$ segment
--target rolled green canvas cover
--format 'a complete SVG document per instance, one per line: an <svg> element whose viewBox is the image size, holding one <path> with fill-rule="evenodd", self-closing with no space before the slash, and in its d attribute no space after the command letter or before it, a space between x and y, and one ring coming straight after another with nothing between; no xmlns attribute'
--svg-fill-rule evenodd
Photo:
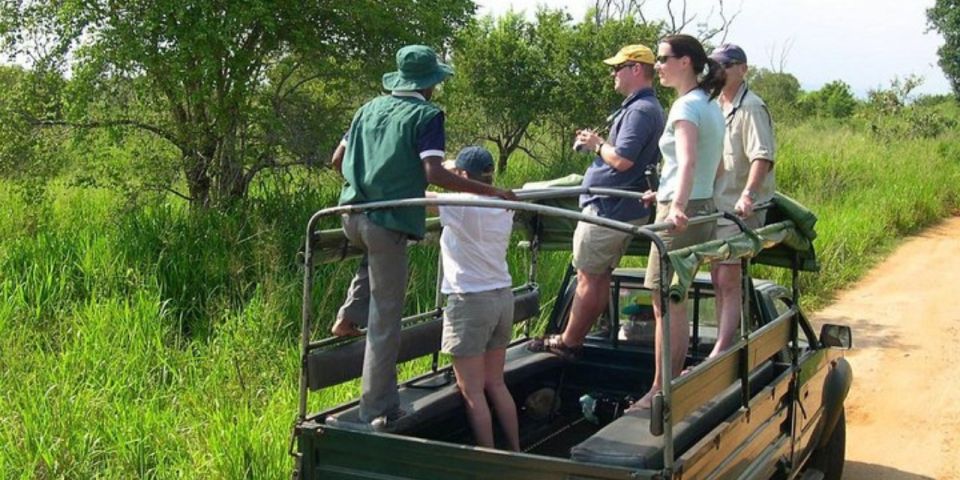
<svg viewBox="0 0 960 480"><path fill-rule="evenodd" d="M817 218L815 214L795 200L777 191L772 201L773 206L768 209L764 227L723 240L716 240L670 252L669 258L676 275L670 282L671 297L679 300L692 283L698 269L701 265L710 261L749 257L753 263L786 268L791 268L796 260L797 269L804 271L819 271L813 241L816 237L815 227ZM561 218L530 215L527 221L530 236L539 231L540 250L570 250L576 222ZM579 186L583 177L575 174L553 180L525 184L524 189L537 189ZM627 255L645 256L649 254L650 244L648 240L637 237L632 240ZM538 201L538 203L574 210L579 210L577 197Z"/></svg>

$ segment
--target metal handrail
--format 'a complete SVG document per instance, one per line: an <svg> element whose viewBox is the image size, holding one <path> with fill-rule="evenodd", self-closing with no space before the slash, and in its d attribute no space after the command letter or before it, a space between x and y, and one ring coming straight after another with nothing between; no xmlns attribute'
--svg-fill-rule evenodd
<svg viewBox="0 0 960 480"><path fill-rule="evenodd" d="M656 233L674 228L673 222L662 222L641 226L557 207L514 201L489 198L432 197L401 199L331 207L317 211L310 218L307 224L304 254L304 284L302 310L300 394L298 416L299 421L305 420L307 413L307 380L306 371L307 355L311 349L310 334L313 322L311 295L313 287L313 233L322 218L334 215L355 214L369 211L407 207L462 206L496 208L528 212L593 224L647 239L658 248L661 278L659 295L662 305L669 305L669 284L662 279L671 277L672 269L663 240ZM672 471L674 463L673 437L670 407L672 403L670 342L664 341L661 349L662 403L664 407L661 426L664 437L664 466L666 471ZM516 191L517 199L529 201L571 197L586 194L642 200L644 192L605 188L579 187L559 187ZM726 218L736 223L742 231L749 230L739 217L728 212L717 212L711 214L689 218L687 224L692 226L722 218ZM661 336L665 339L670 339L670 317L668 308L662 308ZM773 204L767 203L755 207L756 211L768 208Z"/></svg>

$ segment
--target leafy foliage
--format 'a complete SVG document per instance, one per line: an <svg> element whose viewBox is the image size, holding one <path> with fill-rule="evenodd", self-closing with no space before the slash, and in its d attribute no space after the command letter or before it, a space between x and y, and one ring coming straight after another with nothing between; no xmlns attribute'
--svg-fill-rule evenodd
<svg viewBox="0 0 960 480"><path fill-rule="evenodd" d="M909 75L903 78L895 77L890 83L890 87L885 89L879 88L868 91L868 106L882 113L889 114L896 113L910 102L910 96L911 92L923 83L923 78L916 75Z"/></svg>
<svg viewBox="0 0 960 480"><path fill-rule="evenodd" d="M801 94L800 84L796 77L790 73L778 72L763 68L749 70L747 81L750 89L764 100L770 110L775 121L792 120L798 118L797 104Z"/></svg>
<svg viewBox="0 0 960 480"><path fill-rule="evenodd" d="M469 0L407 2L403 0L343 2L328 0L293 2L282 0L172 1L131 0L126 2L69 0L62 2L6 3L3 39L8 53L33 57L36 71L71 73L72 77L65 101L69 108L54 115L27 116L34 126L57 125L80 129L109 128L146 133L162 139L175 149L174 162L188 191L179 193L198 206L224 206L245 195L254 176L265 169L315 163L319 143L309 147L291 141L303 130L332 132L317 139L332 147L338 135L331 127L343 125L343 121L324 122L331 117L299 117L322 92L300 92L303 87L320 78L352 79L355 85L369 87L393 60L393 52L404 43L443 43L472 13L474 6ZM321 114L342 106L327 99L318 110ZM354 87L342 93L356 93Z"/></svg>
<svg viewBox="0 0 960 480"><path fill-rule="evenodd" d="M826 84L819 90L807 93L800 98L799 105L802 111L808 115L831 118L845 118L852 115L857 104L850 86L841 80L836 80Z"/></svg>
<svg viewBox="0 0 960 480"><path fill-rule="evenodd" d="M956 126L956 119L938 111L937 104L927 105L910 101L910 94L914 89L922 84L922 77L911 75L904 78L893 78L889 87L868 91L868 100L858 114L869 122L870 131L874 137L884 141L899 141L909 138L933 138Z"/></svg>
<svg viewBox="0 0 960 480"><path fill-rule="evenodd" d="M461 132L466 127L473 132L463 134L477 136L495 143L499 151L498 170L506 169L508 156L520 147L530 125L551 111L553 107L552 93L559 82L549 74L549 67L557 53L541 45L538 29L552 19L556 21L561 13L557 12L551 15L541 12L541 22L533 24L525 20L521 13L509 12L496 20L488 16L462 30L454 42L453 63L457 73L449 84L454 115L464 121L460 126Z"/></svg>
<svg viewBox="0 0 960 480"><path fill-rule="evenodd" d="M557 164L565 163L574 154L569 147L575 130L579 128L605 129L607 115L623 98L613 90L609 68L601 61L611 56L627 43L642 43L654 48L660 31L660 24L648 24L629 17L618 20L611 19L599 24L589 21L593 14L588 13L585 21L574 24L566 13L560 10L540 9L532 23L513 12L495 20L487 18L461 31L454 44L453 59L457 74L447 87L443 100L460 125L453 125L453 136L459 141L489 140L498 146L500 170L505 169L509 156L522 149L529 157L542 162L544 157Z"/></svg>
<svg viewBox="0 0 960 480"><path fill-rule="evenodd" d="M945 43L938 49L939 65L949 80L956 98L960 101L960 0L936 0L935 5L926 11L928 23L931 28L938 31L943 36Z"/></svg>
<svg viewBox="0 0 960 480"><path fill-rule="evenodd" d="M36 114L55 113L60 110L59 96L65 84L58 75L31 74L20 67L3 65L0 69L0 86L4 93L0 97L0 177L17 180L19 185L34 183L44 183L57 173L67 162L63 155L64 139L61 131L38 131L31 129L22 112L32 112Z"/></svg>

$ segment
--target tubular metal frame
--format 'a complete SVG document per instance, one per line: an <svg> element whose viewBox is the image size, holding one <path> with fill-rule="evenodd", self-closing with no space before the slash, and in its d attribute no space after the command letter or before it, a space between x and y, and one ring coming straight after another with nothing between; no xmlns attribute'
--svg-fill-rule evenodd
<svg viewBox="0 0 960 480"><path fill-rule="evenodd" d="M669 305L669 283L662 280L673 276L668 254L662 239L655 233L673 228L673 223L664 222L641 226L561 208L530 203L489 198L476 199L432 197L404 199L333 207L320 210L313 214L307 223L304 253L304 277L302 311L300 389L297 424L306 420L308 391L306 366L309 351L328 342L310 342L313 325L312 291L314 284L313 235L320 219L331 216L362 213L368 211L406 207L461 206L496 208L527 212L589 223L647 239L658 247L661 277L659 293L661 305ZM673 431L670 408L672 404L672 374L669 342L663 342L661 350L661 376L665 379L660 395L663 409L662 424L664 464L664 473L667 479L673 475L674 466ZM519 191L515 192L519 200L527 201L565 198L588 194L642 200L642 192L606 188L562 187ZM689 218L688 227L722 218L734 221L742 231L749 230L740 218L728 212L718 212L708 215ZM531 278L536 275L539 244L536 231L531 246L531 264L527 274ZM661 334L664 339L670 339L670 317L668 308L662 308ZM746 286L749 260L745 260L740 264ZM755 211L768 208L771 204L767 203L758 206ZM437 310L415 316L420 317L435 315ZM749 312L742 315L741 324L745 323ZM744 288L743 295L749 295Z"/></svg>

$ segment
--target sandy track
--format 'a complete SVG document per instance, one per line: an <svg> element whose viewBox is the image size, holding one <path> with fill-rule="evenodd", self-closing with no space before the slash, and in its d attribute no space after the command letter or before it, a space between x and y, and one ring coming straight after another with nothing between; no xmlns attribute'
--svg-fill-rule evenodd
<svg viewBox="0 0 960 480"><path fill-rule="evenodd" d="M846 403L848 428L845 479L960 479L960 216L948 220L907 241L854 288L841 294L835 303L813 316L816 323L830 322L851 325L855 349L847 353L854 372L854 383Z"/></svg>

